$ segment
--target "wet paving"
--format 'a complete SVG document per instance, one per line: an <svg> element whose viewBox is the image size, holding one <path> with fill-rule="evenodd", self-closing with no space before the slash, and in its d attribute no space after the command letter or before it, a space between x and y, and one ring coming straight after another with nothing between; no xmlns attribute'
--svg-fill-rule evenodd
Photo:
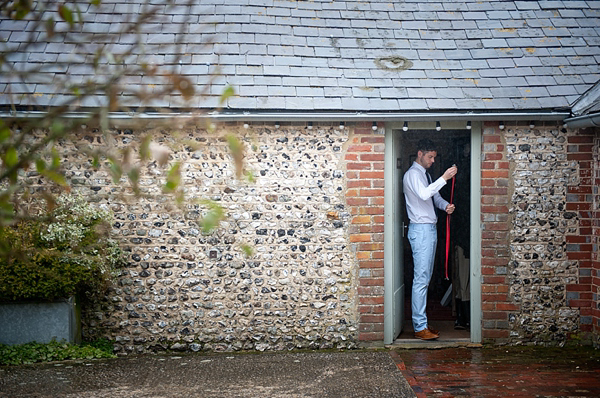
<svg viewBox="0 0 600 398"><path fill-rule="evenodd" d="M600 397L600 351L589 347L564 348L524 347L499 347L497 348L450 348L426 350L395 350L391 352L392 358L418 397L457 397L462 396L485 397Z"/></svg>
<svg viewBox="0 0 600 398"><path fill-rule="evenodd" d="M392 347L366 350L269 353L243 353L159 355L131 356L107 360L82 360L20 366L0 366L0 398L24 397L35 398L77 398L198 397L243 398L338 397L343 398L418 397L600 397L600 351L589 347L567 348L519 347L443 347L438 344L425 348L408 348Z"/></svg>

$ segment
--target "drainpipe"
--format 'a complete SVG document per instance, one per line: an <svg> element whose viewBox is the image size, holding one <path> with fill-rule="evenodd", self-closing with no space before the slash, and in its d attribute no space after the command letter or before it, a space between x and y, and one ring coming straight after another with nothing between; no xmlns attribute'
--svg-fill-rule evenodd
<svg viewBox="0 0 600 398"><path fill-rule="evenodd" d="M594 114L586 115L568 118L564 120L564 122L568 128L574 129L592 127L600 127L600 113L596 113Z"/></svg>

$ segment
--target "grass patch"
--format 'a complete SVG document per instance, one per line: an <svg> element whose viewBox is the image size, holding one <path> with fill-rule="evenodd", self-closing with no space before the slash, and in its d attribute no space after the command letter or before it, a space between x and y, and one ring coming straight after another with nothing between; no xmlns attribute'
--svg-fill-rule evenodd
<svg viewBox="0 0 600 398"><path fill-rule="evenodd" d="M33 342L19 345L8 345L0 344L0 365L22 365L43 362L60 361L74 359L85 359L114 358L117 356L113 354L113 345L111 341L104 339L77 345L62 342L53 341L45 344Z"/></svg>

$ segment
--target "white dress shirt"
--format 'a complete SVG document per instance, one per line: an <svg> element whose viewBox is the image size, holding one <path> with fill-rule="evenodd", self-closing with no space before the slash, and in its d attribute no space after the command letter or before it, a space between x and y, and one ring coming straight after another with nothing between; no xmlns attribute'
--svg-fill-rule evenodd
<svg viewBox="0 0 600 398"><path fill-rule="evenodd" d="M435 211L434 206L444 211L449 203L438 193L441 188L446 185L446 181L442 176L429 185L425 168L416 162L412 162L414 163L404 175L403 180L404 193L406 201L408 217L411 223L436 224L437 218Z"/></svg>

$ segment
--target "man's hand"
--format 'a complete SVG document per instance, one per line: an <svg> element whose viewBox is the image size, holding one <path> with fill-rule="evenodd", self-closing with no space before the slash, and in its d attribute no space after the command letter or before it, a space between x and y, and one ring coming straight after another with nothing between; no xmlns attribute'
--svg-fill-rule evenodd
<svg viewBox="0 0 600 398"><path fill-rule="evenodd" d="M447 214L451 214L453 213L455 209L455 205L453 204L448 204L445 210Z"/></svg>
<svg viewBox="0 0 600 398"><path fill-rule="evenodd" d="M447 181L449 180L457 174L457 168L454 164L453 166L447 169L444 173L442 177Z"/></svg>

